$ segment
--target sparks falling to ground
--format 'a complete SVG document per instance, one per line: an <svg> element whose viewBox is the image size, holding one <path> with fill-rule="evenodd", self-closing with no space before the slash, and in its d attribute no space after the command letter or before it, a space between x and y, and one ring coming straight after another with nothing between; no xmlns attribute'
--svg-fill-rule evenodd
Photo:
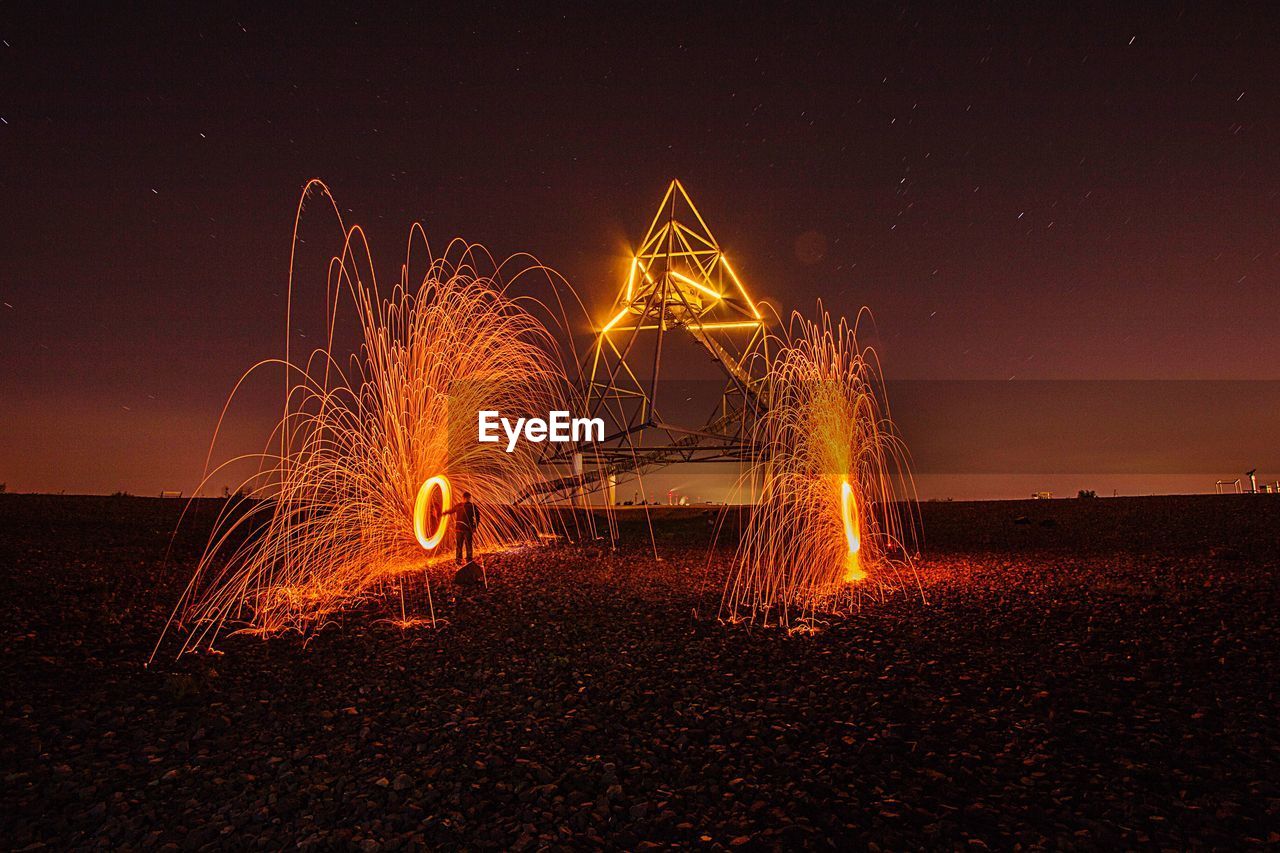
<svg viewBox="0 0 1280 853"><path fill-rule="evenodd" d="M729 619L788 625L820 613L847 611L866 598L878 598L916 584L908 546L916 529L910 504L898 500L914 496L904 450L890 420L874 351L859 348L855 329L842 320L835 322L822 310L817 324L794 314L790 333L777 349L769 367L769 404L751 436L757 458L744 482L758 499L743 533L721 610Z"/></svg>
<svg viewBox="0 0 1280 853"><path fill-rule="evenodd" d="M582 377L573 393L560 348L543 315L555 316L540 302L510 295L500 266L480 248L455 240L441 257L432 257L421 227L411 228L407 258L390 296L380 295L363 231L343 226L341 251L328 262L324 344L297 361L290 354L254 366L245 377L272 365L286 370L285 408L254 474L241 487L248 500L227 502L170 623L182 628L181 652L210 646L224 629L266 635L319 630L342 610L373 598L398 599L400 627L435 621L428 568L452 556L451 507L468 491L483 509L474 542L481 553L550 535L550 505L525 499L546 490L546 459L528 444L505 448L477 441L476 416L484 409L525 418L582 404ZM750 383L754 420L744 438L753 460L744 486L755 501L722 602L726 618L789 625L821 613L846 612L865 599L879 598L916 582L908 547L916 530L912 507L895 499L913 495L903 447L890 421L874 352L859 348L854 329L820 310L817 324L794 314L790 331L748 358L759 359L764 375ZM298 229L295 223L286 341L292 340ZM302 199L323 198L342 222L326 187L312 181ZM612 469L603 468L570 477L572 487L602 480ZM564 329L566 299L549 273ZM404 606L408 587L423 592L417 608ZM532 263L514 275L548 270ZM415 271L415 250L428 259Z"/></svg>
<svg viewBox="0 0 1280 853"><path fill-rule="evenodd" d="M548 520L539 507L513 507L514 498L542 477L531 450L504 451L476 442L475 413L484 408L525 415L564 407L564 378L550 334L525 301L509 295L498 274L479 270L488 255L457 240L411 281L416 238L423 234L415 225L400 280L388 298L379 298L362 232L346 229L344 246L329 266L327 346L310 352L304 362L283 361L289 377L284 413L262 458L262 472L243 485L250 509L224 511L174 616L187 629L183 651L211 643L224 627L267 634L290 630L308 632L323 625L329 616L366 598L399 592L411 577L431 593L425 567L452 556L447 509L458 494L468 490L483 508L474 544L481 552L535 539ZM333 349L340 334L338 304L349 298L359 343L345 360ZM327 189L315 181L307 192L329 198Z"/></svg>

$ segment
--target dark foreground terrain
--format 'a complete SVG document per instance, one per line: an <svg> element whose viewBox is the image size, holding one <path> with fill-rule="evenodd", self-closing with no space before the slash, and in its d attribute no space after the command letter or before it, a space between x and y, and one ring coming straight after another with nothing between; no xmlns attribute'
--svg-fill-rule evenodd
<svg viewBox="0 0 1280 853"><path fill-rule="evenodd" d="M706 559L706 521L698 512L660 520L656 562L632 520L622 524L634 544L619 552L567 549L490 561L490 589L458 593L437 581L436 609L448 624L404 632L382 620L387 608L352 613L314 639L226 637L218 654L146 660L191 567L214 506L202 504L167 569L161 561L180 506L146 499L0 496L0 619L3 623L0 836L7 847L327 848L644 846L933 848L1254 846L1280 841L1280 728L1277 724L1280 497L1248 496L925 505L924 594L872 606L809 635L717 623L725 560Z"/></svg>

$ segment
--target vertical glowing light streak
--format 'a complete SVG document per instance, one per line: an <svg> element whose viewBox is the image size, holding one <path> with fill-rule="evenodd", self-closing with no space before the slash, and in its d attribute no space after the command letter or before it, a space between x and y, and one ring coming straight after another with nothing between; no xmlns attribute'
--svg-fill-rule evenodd
<svg viewBox="0 0 1280 853"><path fill-rule="evenodd" d="M851 583L866 579L866 572L861 568L859 554L861 546L859 524L859 517L855 493L850 483L846 478L841 485L841 497L842 519L848 551L844 581Z"/></svg>

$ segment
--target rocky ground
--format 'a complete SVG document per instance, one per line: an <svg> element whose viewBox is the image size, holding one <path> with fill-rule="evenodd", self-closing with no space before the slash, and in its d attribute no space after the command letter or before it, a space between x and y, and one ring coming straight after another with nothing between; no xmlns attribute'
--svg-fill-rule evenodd
<svg viewBox="0 0 1280 853"><path fill-rule="evenodd" d="M697 513L659 520L656 562L632 520L622 525L634 543L618 554L569 549L490 562L488 591L437 590L438 629L400 631L377 609L352 613L313 639L231 637L219 643L223 654L145 661L184 582L214 506L199 505L169 564L162 561L180 506L157 499L0 496L0 618L3 622L0 838L9 847L327 848L645 846L770 847L1238 847L1280 842L1280 728L1277 724L1280 497L1250 496L926 505L922 597L903 597L802 635L717 623L725 559L707 560L706 521Z"/></svg>

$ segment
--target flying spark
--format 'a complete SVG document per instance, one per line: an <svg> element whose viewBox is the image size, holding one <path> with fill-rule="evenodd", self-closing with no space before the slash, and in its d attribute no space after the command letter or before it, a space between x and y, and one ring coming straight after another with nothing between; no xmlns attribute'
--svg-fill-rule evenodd
<svg viewBox="0 0 1280 853"><path fill-rule="evenodd" d="M769 407L757 424L752 440L756 458L746 482L759 497L744 530L721 607L727 619L788 625L820 613L845 612L867 598L880 598L918 584L908 546L917 531L912 505L898 499L915 497L904 446L895 433L884 399L884 389L874 351L858 347L855 329L821 311L822 320L815 323L793 314L791 329L769 365Z"/></svg>
<svg viewBox="0 0 1280 853"><path fill-rule="evenodd" d="M533 449L502 452L475 442L474 417L479 409L495 409L529 415L567 407L563 373L554 341L531 301L512 297L498 275L479 272L487 253L455 239L443 257L428 260L425 271L410 279L416 236L426 240L415 225L399 283L388 298L379 297L362 231L346 228L342 251L329 263L327 346L314 348L303 361L268 360L246 373L274 364L288 374L284 411L255 475L237 488L249 498L226 506L171 621L185 629L182 652L209 645L226 626L265 635L291 630L309 634L346 608L394 590L402 595L409 579L420 579L432 608L427 567L443 561L452 493L468 490L483 508L474 542L479 553L537 540L550 526L546 508L513 503L542 478ZM359 344L345 359L335 348L340 304L350 300ZM202 489L219 476L220 466L207 474ZM328 190L317 182L307 188L328 196Z"/></svg>

